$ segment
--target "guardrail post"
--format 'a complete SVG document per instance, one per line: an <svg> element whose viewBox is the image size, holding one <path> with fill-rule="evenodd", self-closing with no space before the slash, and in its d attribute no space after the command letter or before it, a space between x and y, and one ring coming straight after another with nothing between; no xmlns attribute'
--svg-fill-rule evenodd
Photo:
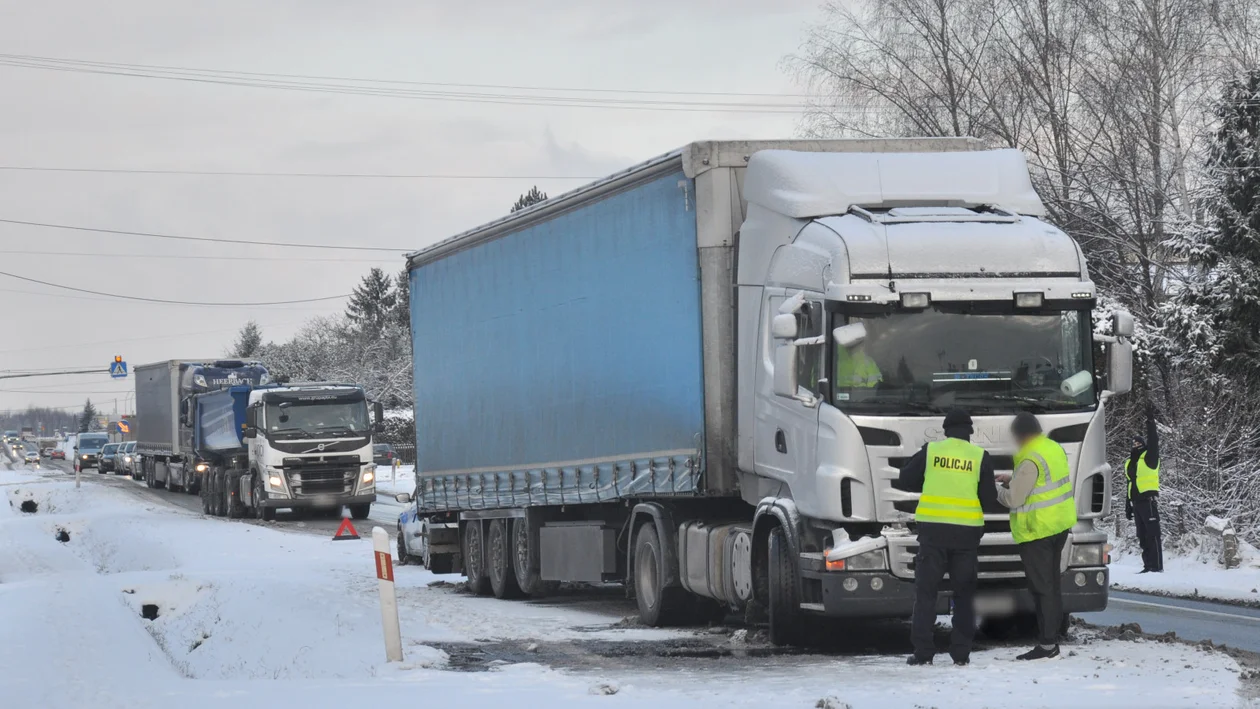
<svg viewBox="0 0 1260 709"><path fill-rule="evenodd" d="M388 662L401 662L403 659L400 628L389 539L388 533L382 528L378 526L372 529L373 544L386 652Z"/></svg>

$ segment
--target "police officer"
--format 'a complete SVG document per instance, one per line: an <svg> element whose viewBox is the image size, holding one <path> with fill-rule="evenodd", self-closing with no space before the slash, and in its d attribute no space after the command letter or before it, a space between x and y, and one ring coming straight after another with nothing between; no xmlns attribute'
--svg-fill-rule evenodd
<svg viewBox="0 0 1260 709"><path fill-rule="evenodd" d="M915 514L918 548L915 563L915 600L912 618L913 655L907 660L910 665L932 664L935 652L933 639L938 593L947 572L953 592L953 628L949 652L956 665L968 665L975 629L974 599L977 581L978 549L983 532L983 508L993 509L997 502L993 463L985 449L969 442L973 429L972 418L964 411L955 409L948 412L944 420L945 440L928 442L901 467L897 488L921 494Z"/></svg>
<svg viewBox="0 0 1260 709"><path fill-rule="evenodd" d="M1126 465L1126 518L1135 521L1135 529L1142 552L1143 568L1142 573L1163 572L1162 535L1157 501L1160 489L1159 471L1160 467L1158 432L1154 416L1154 408L1147 405L1147 434L1145 438L1139 435L1134 436L1133 449Z"/></svg>
<svg viewBox="0 0 1260 709"><path fill-rule="evenodd" d="M1018 448L1013 475L1000 476L1005 485L997 489L998 500L1010 510L1011 531L1024 567L1029 590L1033 596L1039 631L1038 644L1028 652L1016 657L1020 660L1033 660L1059 656L1058 637L1063 618L1060 572L1063 551L1070 529L1076 522L1076 506L1067 455L1060 445L1043 434L1040 424L1032 413L1022 412L1014 418L1011 430Z"/></svg>

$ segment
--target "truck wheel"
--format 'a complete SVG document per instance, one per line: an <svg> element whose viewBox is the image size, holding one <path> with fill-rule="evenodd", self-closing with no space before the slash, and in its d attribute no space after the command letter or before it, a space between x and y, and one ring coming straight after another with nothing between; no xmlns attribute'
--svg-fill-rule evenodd
<svg viewBox="0 0 1260 709"><path fill-rule="evenodd" d="M244 508L240 501L240 494L234 494L237 490L239 486L239 479L225 473L224 472L222 489L224 514L231 519L238 519L244 516Z"/></svg>
<svg viewBox="0 0 1260 709"><path fill-rule="evenodd" d="M489 573L493 592L496 598L503 599L519 598L523 595L516 577L513 561L514 553L508 529L508 519L495 519L490 522L487 542L488 548Z"/></svg>
<svg viewBox="0 0 1260 709"><path fill-rule="evenodd" d="M533 547L526 518L516 518L512 523L513 569L522 592L534 598L538 598L553 594L558 588L558 582L542 581L537 562L537 552Z"/></svg>
<svg viewBox="0 0 1260 709"><path fill-rule="evenodd" d="M799 644L802 634L802 625L796 576L797 572L782 528L777 527L771 531L769 539L769 638L772 643L779 646Z"/></svg>
<svg viewBox="0 0 1260 709"><path fill-rule="evenodd" d="M634 565L634 589L641 620L647 625L657 627L677 622L686 603L686 591L679 587L665 587L664 582L667 575L665 566L666 562L655 524L650 521L640 527L636 539Z"/></svg>
<svg viewBox="0 0 1260 709"><path fill-rule="evenodd" d="M200 491L200 496L202 506L203 515L214 516L214 507L210 487L212 487L208 485Z"/></svg>
<svg viewBox="0 0 1260 709"><path fill-rule="evenodd" d="M464 549L464 570L467 581L467 589L475 595L488 595L491 590L490 579L486 571L484 548L482 533L482 523L478 520L474 520L465 525L463 537Z"/></svg>
<svg viewBox="0 0 1260 709"><path fill-rule="evenodd" d="M261 477L255 477L253 485L254 494L253 497L255 518L262 521L274 521L276 516L276 508L262 505L261 502L265 499L262 481Z"/></svg>
<svg viewBox="0 0 1260 709"><path fill-rule="evenodd" d="M371 503L365 503L367 504L353 505L349 506L351 516L356 520L363 520L369 517L371 507Z"/></svg>

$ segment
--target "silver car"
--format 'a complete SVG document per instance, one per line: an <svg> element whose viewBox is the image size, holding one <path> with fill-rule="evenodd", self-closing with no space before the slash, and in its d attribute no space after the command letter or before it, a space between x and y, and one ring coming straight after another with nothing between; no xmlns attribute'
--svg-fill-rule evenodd
<svg viewBox="0 0 1260 709"><path fill-rule="evenodd" d="M120 473L130 475L134 477L138 466L135 453L136 441L128 441L121 445L116 454L117 468Z"/></svg>

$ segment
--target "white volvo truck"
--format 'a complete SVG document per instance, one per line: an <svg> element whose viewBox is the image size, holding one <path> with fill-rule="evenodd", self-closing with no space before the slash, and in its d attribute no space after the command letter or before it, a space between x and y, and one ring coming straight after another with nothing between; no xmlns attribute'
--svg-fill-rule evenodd
<svg viewBox="0 0 1260 709"><path fill-rule="evenodd" d="M958 406L974 415L976 442L991 453L999 470L1010 470L1015 449L1007 429L1016 412L1031 411L1070 457L1079 521L1070 534L1061 577L1066 612L1101 610L1107 603L1106 536L1094 523L1109 511L1111 473L1105 457L1105 404L1130 388L1132 319L1125 313L1100 314L1083 252L1068 235L1047 222L1020 151L986 150L972 138L696 143L409 255L419 471L413 506L399 521L401 554L463 569L474 591L505 597L542 594L558 581L625 581L648 624L685 621L712 600L732 609L766 609L774 642L797 642L809 616L909 617L913 603L916 493L896 488L899 467L925 442L941 438L944 412ZM979 561L981 611L989 616L1028 613L1033 607L1004 509L988 509ZM1093 320L1113 316L1115 337L1096 348Z"/></svg>

